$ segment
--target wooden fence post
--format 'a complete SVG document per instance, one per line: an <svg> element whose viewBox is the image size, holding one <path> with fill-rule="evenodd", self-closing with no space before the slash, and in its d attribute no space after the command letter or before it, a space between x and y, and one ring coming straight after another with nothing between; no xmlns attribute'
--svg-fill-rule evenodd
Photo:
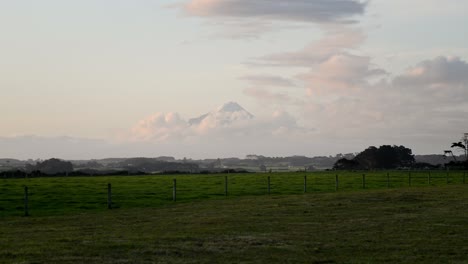
<svg viewBox="0 0 468 264"><path fill-rule="evenodd" d="M336 174L335 177L335 191L337 191L339 186L339 181L338 174Z"/></svg>
<svg viewBox="0 0 468 264"><path fill-rule="evenodd" d="M228 196L228 178L229 177L225 176L225 187L224 185L225 192L225 196Z"/></svg>
<svg viewBox="0 0 468 264"><path fill-rule="evenodd" d="M269 195L271 190L270 185L270 176L268 176L267 179L267 191Z"/></svg>
<svg viewBox="0 0 468 264"><path fill-rule="evenodd" d="M29 202L28 195L28 188L26 185L24 188L24 215L25 217L29 216L29 212L28 203Z"/></svg>
<svg viewBox="0 0 468 264"><path fill-rule="evenodd" d="M362 188L365 189L366 187L366 178L364 173L362 176Z"/></svg>
<svg viewBox="0 0 468 264"><path fill-rule="evenodd" d="M307 191L307 175L305 175L304 178L304 193L308 192Z"/></svg>
<svg viewBox="0 0 468 264"><path fill-rule="evenodd" d="M447 169L446 176L446 184L449 184L449 172Z"/></svg>
<svg viewBox="0 0 468 264"><path fill-rule="evenodd" d="M387 188L390 188L390 176L388 172L387 173Z"/></svg>
<svg viewBox="0 0 468 264"><path fill-rule="evenodd" d="M175 202L177 199L177 184L176 179L173 179L173 201Z"/></svg>
<svg viewBox="0 0 468 264"><path fill-rule="evenodd" d="M466 172L464 172L463 179L463 184L465 184L466 180L465 182L466 176Z"/></svg>
<svg viewBox="0 0 468 264"><path fill-rule="evenodd" d="M408 177L408 181L409 187L411 187L411 183L412 177L411 172L409 172Z"/></svg>
<svg viewBox="0 0 468 264"><path fill-rule="evenodd" d="M431 173L429 170L428 175L428 185L431 185Z"/></svg>
<svg viewBox="0 0 468 264"><path fill-rule="evenodd" d="M112 209L112 196L111 183L108 183L108 194L107 201L108 209Z"/></svg>

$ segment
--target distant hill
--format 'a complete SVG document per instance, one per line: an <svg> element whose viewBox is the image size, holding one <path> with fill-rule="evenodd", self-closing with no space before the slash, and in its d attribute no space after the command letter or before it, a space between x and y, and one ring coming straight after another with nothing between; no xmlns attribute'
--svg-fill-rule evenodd
<svg viewBox="0 0 468 264"><path fill-rule="evenodd" d="M248 155L244 158L238 158L234 157L230 158L210 159L179 159L169 156L164 156L152 158L137 157L133 158L112 158L85 160L70 160L76 170L92 169L100 171L119 170L140 171L144 172L165 171L177 170L184 171L218 171L228 169L245 169L251 171L271 170L276 171L290 171L318 169L318 170L331 169L337 160L344 158L351 159L355 156L352 152L347 154L340 154L333 156L317 156L313 157L299 156L277 157L270 157L259 155ZM429 155L415 155L415 161L419 163L426 163L434 165L443 165L453 160L453 158L442 155L434 154ZM23 161L16 159L0 159L0 170L24 169L27 164L33 164L36 162L31 160ZM456 156L457 160L462 160L463 156Z"/></svg>
<svg viewBox="0 0 468 264"><path fill-rule="evenodd" d="M415 158L416 162L421 162L428 163L434 165L442 165L449 162L455 160L451 157L449 157L442 155L435 154L432 154L428 155L415 155ZM463 158L463 156L456 156L457 160L462 160Z"/></svg>

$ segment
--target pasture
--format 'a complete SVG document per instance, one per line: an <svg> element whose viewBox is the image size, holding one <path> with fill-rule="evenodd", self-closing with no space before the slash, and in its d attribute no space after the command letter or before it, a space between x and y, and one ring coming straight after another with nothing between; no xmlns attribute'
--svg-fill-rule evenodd
<svg viewBox="0 0 468 264"><path fill-rule="evenodd" d="M355 190L348 192L328 192L287 195L248 195L232 198L190 200L188 193L182 196L185 202L154 206L158 199L152 194L144 201L116 200L123 206L118 210L101 210L99 206L94 207L94 211L71 207L82 213L35 217L5 217L0 219L0 263L413 263L468 263L467 253L468 249L468 186L458 184L432 187L367 190ZM152 190L153 178L128 178L89 179L88 185L96 184L95 191L105 194L102 185L109 179L126 181L137 180L134 185L130 185L121 193L130 194L137 186L145 186L147 191ZM38 179L48 181L50 191L55 190L55 194L62 195L58 189L63 179ZM51 207L35 213L49 214L59 212ZM80 195L72 194L61 198L71 199L65 205ZM89 192L89 203L92 197L102 199L93 192ZM214 186L211 195L219 195ZM169 178L164 188L170 188ZM298 192L291 188L283 191ZM166 196L162 196L161 201L168 200ZM143 192L134 197L143 197ZM55 209L60 203L55 202Z"/></svg>
<svg viewBox="0 0 468 264"><path fill-rule="evenodd" d="M449 184L463 184L466 180L466 173L459 171L448 172L444 171L417 171L334 172L296 172L274 173L191 175L120 176L104 177L60 177L17 179L0 179L0 217L15 216L20 216L24 214L24 186L28 186L28 207L30 216L42 216L71 214L107 210L108 183L112 183L112 208L145 208L166 206L173 203L173 180L176 179L176 197L177 203L183 203L202 200L223 199L231 199L242 196L285 195L306 193L339 192L350 192L363 189L379 189L436 186L443 186Z"/></svg>

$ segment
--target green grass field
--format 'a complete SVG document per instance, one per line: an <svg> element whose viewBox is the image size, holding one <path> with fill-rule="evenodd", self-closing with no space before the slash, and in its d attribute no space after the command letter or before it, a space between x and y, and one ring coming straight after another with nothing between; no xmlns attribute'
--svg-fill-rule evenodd
<svg viewBox="0 0 468 264"><path fill-rule="evenodd" d="M230 199L207 199L168 204L152 208L130 208L132 204L123 203L120 209L95 212L86 209L83 213L37 217L5 217L0 219L0 263L468 263L468 185L459 184L446 186L371 190L358 190L350 192L313 193L290 195L243 196ZM65 179L43 179L49 182L51 188L58 189ZM102 185L107 179L86 179L96 184L95 190L99 190L104 194ZM151 176L137 179L140 184L146 181L153 184ZM62 198L78 198L71 194ZM138 206L149 206L149 202L144 202ZM131 179L122 178L120 184ZM135 190L128 186L128 192Z"/></svg>
<svg viewBox="0 0 468 264"><path fill-rule="evenodd" d="M41 216L58 215L107 210L107 184L112 183L112 208L140 208L159 207L165 205L172 204L172 193L173 179L177 178L177 202L188 202L200 200L223 199L230 199L241 196L254 196L267 195L267 177L270 177L270 187L271 195L300 194L304 192L304 173L289 173L224 174L206 175L170 175L136 176L92 177L65 177L22 179L0 179L0 217L17 216L23 215L24 207L24 186L28 186L29 192L29 212L31 216ZM336 175L338 175L338 192L344 192L355 191L363 188L363 174L365 174L365 189L406 188L420 186L443 186L448 184L463 184L465 172L451 172L447 175L445 171L420 172L384 171L386 172L319 172L307 173L307 193L334 192L336 187ZM228 197L225 196L225 176L228 176Z"/></svg>

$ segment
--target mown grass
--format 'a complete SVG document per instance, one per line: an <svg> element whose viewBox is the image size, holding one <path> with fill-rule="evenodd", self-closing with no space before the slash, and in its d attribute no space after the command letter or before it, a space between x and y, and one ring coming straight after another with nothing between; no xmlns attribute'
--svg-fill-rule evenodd
<svg viewBox="0 0 468 264"><path fill-rule="evenodd" d="M450 185L424 188L407 188L329 193L314 193L291 195L276 195L246 196L229 199L207 199L189 202L162 205L157 208L128 208L59 216L29 217L5 217L0 220L0 263L468 263L468 185Z"/></svg>
<svg viewBox="0 0 468 264"><path fill-rule="evenodd" d="M184 202L211 199L230 199L241 196L258 196L267 194L267 177L270 177L270 187L271 195L288 194L299 194L304 192L304 176L307 175L307 192L311 193L324 192L334 192L336 187L336 175L338 175L338 191L343 192L360 190L364 187L362 183L363 179L362 175L365 174L365 189L402 188L412 186L441 186L449 184L462 184L465 172L450 172L447 178L447 173L442 171L423 172L382 171L380 172L345 172L279 173L191 175L120 176L106 177L68 177L17 179L0 179L0 217L11 216L19 216L23 214L24 185L29 187L29 213L33 216L41 216L71 214L92 211L102 211L107 209L107 184L112 183L112 194L113 208L135 208L158 207L172 203L172 193L173 179L177 179L177 202ZM225 197L224 178L228 177L228 196Z"/></svg>

